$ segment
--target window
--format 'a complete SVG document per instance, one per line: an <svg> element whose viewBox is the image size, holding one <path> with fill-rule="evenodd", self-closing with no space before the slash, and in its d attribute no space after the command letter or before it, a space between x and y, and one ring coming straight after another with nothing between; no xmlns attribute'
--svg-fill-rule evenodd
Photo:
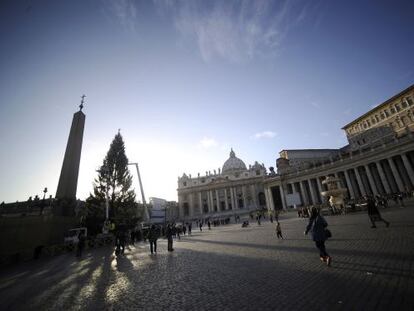
<svg viewBox="0 0 414 311"><path fill-rule="evenodd" d="M402 108L406 108L408 105L406 101L404 100L401 102Z"/></svg>
<svg viewBox="0 0 414 311"><path fill-rule="evenodd" d="M379 115L381 116L381 120L384 120L386 116L384 115L386 114L382 113Z"/></svg>
<svg viewBox="0 0 414 311"><path fill-rule="evenodd" d="M396 112L394 107L393 106L390 110L391 114L394 114Z"/></svg>
<svg viewBox="0 0 414 311"><path fill-rule="evenodd" d="M187 186L187 182L183 182L183 185L184 187Z"/></svg>
<svg viewBox="0 0 414 311"><path fill-rule="evenodd" d="M398 113L401 109L398 103L397 105L396 103L395 108Z"/></svg>
<svg viewBox="0 0 414 311"><path fill-rule="evenodd" d="M256 175L260 175L260 171L258 170L256 170Z"/></svg>
<svg viewBox="0 0 414 311"><path fill-rule="evenodd" d="M384 113L385 117L388 117L389 115L388 111L386 110L384 110Z"/></svg>
<svg viewBox="0 0 414 311"><path fill-rule="evenodd" d="M412 97L406 97L406 101L407 101L409 106L412 106L414 104L412 99L410 98Z"/></svg>

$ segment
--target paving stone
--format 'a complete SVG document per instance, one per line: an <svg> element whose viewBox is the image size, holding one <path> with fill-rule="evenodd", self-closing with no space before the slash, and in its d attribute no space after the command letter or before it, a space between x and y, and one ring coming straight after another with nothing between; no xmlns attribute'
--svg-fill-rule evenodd
<svg viewBox="0 0 414 311"><path fill-rule="evenodd" d="M149 256L149 246L141 243L129 247L124 256L116 258L111 247L91 250L80 260L69 254L46 260L41 260L1 269L0 274L0 305L3 310L242 310L413 310L414 302L414 223L414 205L403 208L395 208L382 211L384 218L391 221L391 228L379 224L377 229L371 229L368 216L363 213L326 217L333 236L326 244L328 251L333 258L332 266L328 267L319 260L318 252L309 236L302 235L308 220L296 218L293 213L283 214L280 219L285 240L278 240L274 232L274 224L265 221L262 226L254 224L247 228L241 228L239 224L217 227L184 237L179 241L174 241L175 252L168 253L165 239L159 241L158 254Z"/></svg>

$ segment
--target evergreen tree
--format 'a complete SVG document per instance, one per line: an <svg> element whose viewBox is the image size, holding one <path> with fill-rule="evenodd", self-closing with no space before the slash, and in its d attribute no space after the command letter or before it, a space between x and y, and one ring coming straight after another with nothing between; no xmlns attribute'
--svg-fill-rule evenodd
<svg viewBox="0 0 414 311"><path fill-rule="evenodd" d="M123 139L119 131L111 144L108 152L99 171L98 176L94 182L94 195L91 194L87 201L91 217L100 218L106 214L101 211L96 210L96 206L105 207L106 193L108 193L109 201L109 212L110 218L116 218L125 220L130 219L136 216L136 212L135 191L131 189L132 183L132 177L128 169L128 159L125 153L125 147Z"/></svg>

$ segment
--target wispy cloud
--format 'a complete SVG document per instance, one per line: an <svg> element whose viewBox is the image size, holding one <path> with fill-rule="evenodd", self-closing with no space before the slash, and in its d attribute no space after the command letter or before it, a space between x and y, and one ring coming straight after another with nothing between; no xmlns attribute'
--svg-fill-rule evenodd
<svg viewBox="0 0 414 311"><path fill-rule="evenodd" d="M137 11L136 2L132 0L103 0L105 13L111 18L115 18L118 23L127 31L136 33L136 25Z"/></svg>
<svg viewBox="0 0 414 311"><path fill-rule="evenodd" d="M351 115L352 112L353 111L349 108L345 110L344 109L343 114L349 116L347 115Z"/></svg>
<svg viewBox="0 0 414 311"><path fill-rule="evenodd" d="M207 149L210 148L218 146L218 142L213 138L205 137L203 139L202 138L198 144L199 147Z"/></svg>
<svg viewBox="0 0 414 311"><path fill-rule="evenodd" d="M245 61L258 56L271 56L277 54L280 46L290 27L303 21L306 17L307 10L306 6L298 7L295 1L252 1L246 0L238 2L228 1L194 1L154 0L155 5L162 14L171 16L176 28L183 37L194 39L202 57L206 62L216 58L225 59L236 63Z"/></svg>
<svg viewBox="0 0 414 311"><path fill-rule="evenodd" d="M320 109L321 107L319 103L315 102L312 102L309 104L315 108Z"/></svg>
<svg viewBox="0 0 414 311"><path fill-rule="evenodd" d="M262 131L264 132L260 132L253 135L252 138L256 139L269 138L274 138L277 134L276 132L270 131Z"/></svg>

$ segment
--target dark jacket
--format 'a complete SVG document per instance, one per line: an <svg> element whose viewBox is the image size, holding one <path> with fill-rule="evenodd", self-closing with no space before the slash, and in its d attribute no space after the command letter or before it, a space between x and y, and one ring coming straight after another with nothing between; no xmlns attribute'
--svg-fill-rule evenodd
<svg viewBox="0 0 414 311"><path fill-rule="evenodd" d="M148 233L148 239L150 242L154 242L155 241L159 238L159 234L157 228L150 228L149 232Z"/></svg>
<svg viewBox="0 0 414 311"><path fill-rule="evenodd" d="M378 209L376 205L374 200L370 199L367 202L367 209L368 215L378 215L380 214Z"/></svg>
<svg viewBox="0 0 414 311"><path fill-rule="evenodd" d="M305 232L306 234L310 231L311 232L313 241L326 241L327 237L326 236L325 229L328 225L328 224L324 218L320 215L319 215L314 218L310 218Z"/></svg>

